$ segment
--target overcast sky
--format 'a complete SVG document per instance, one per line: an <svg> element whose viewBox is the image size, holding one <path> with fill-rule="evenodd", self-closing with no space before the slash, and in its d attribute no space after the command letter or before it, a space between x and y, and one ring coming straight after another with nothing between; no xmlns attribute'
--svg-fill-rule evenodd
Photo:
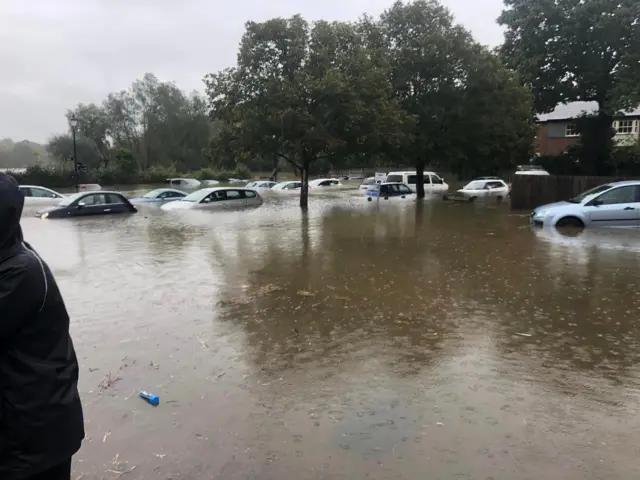
<svg viewBox="0 0 640 480"><path fill-rule="evenodd" d="M225 2L213 0L0 0L0 139L10 137L17 141L26 139L44 143L51 134L67 129L64 112L81 102L99 102L110 92L126 88L146 72L154 73L160 80L173 81L184 90L203 89L202 76L233 64L245 21L289 16L299 13L308 20L353 20L364 12L377 15L390 6L393 0L233 0ZM443 0L459 21L470 30L478 41L493 47L502 41L502 31L495 21L502 7L502 0Z"/></svg>

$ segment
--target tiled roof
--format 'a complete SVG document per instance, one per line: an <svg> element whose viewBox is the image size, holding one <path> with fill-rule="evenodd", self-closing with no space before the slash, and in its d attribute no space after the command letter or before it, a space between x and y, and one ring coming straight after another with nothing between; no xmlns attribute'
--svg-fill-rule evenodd
<svg viewBox="0 0 640 480"><path fill-rule="evenodd" d="M539 122L543 122L576 118L585 113L596 113L598 109L597 102L572 102L565 104L559 104L551 113L542 114L537 116ZM640 116L640 106L630 111L621 112L621 116Z"/></svg>

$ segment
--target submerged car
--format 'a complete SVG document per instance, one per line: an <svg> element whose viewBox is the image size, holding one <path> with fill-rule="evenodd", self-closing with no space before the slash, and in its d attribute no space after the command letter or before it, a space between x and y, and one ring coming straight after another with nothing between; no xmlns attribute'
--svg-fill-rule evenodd
<svg viewBox="0 0 640 480"><path fill-rule="evenodd" d="M569 200L552 203L538 207L532 211L530 215L531 223L536 226L573 227L640 227L640 181L621 181L597 186Z"/></svg>
<svg viewBox="0 0 640 480"><path fill-rule="evenodd" d="M359 187L359 190L363 191L367 191L371 185L372 186L382 183L381 180L375 178L377 177L366 177L362 182Z"/></svg>
<svg viewBox="0 0 640 480"><path fill-rule="evenodd" d="M151 191L147 193L141 197L133 198L129 200L132 204L153 203L168 202L178 200L185 197L187 194L179 190L166 188L160 188Z"/></svg>
<svg viewBox="0 0 640 480"><path fill-rule="evenodd" d="M162 210L193 209L233 209L251 207L262 206L263 200L256 190L244 188L222 187L201 189L176 201L161 206Z"/></svg>
<svg viewBox="0 0 640 480"><path fill-rule="evenodd" d="M25 205L37 205L56 204L66 197L65 196L57 192L42 186L26 185L20 185L19 188L25 197Z"/></svg>
<svg viewBox="0 0 640 480"><path fill-rule="evenodd" d="M210 186L217 185L220 183L218 180L203 180L201 183L204 185Z"/></svg>
<svg viewBox="0 0 640 480"><path fill-rule="evenodd" d="M368 202L369 201L377 200L378 201L401 201L414 200L417 198L415 193L405 184L397 182L386 182L369 186L367 190L363 193Z"/></svg>
<svg viewBox="0 0 640 480"><path fill-rule="evenodd" d="M128 213L134 213L138 210L127 200L125 196L118 192L104 191L98 192L80 192L65 198L55 206L39 210L35 215L41 218L62 218L84 216L102 215Z"/></svg>
<svg viewBox="0 0 640 480"><path fill-rule="evenodd" d="M296 192L300 190L302 186L302 181L284 181L286 182L281 182L273 186L271 189L273 192L282 193L291 193Z"/></svg>
<svg viewBox="0 0 640 480"><path fill-rule="evenodd" d="M490 178L484 179L477 179L472 181L456 192L470 199L494 197L495 198L503 198L508 196L509 192L509 187L502 179Z"/></svg>
<svg viewBox="0 0 640 480"><path fill-rule="evenodd" d="M250 182L245 185L245 188L260 189L266 190L270 189L276 185L277 185L277 183L272 181L264 180L260 180L262 181L254 181Z"/></svg>
<svg viewBox="0 0 640 480"><path fill-rule="evenodd" d="M316 179L309 182L309 188L330 187L342 187L343 185L338 179L332 178L326 178L324 179Z"/></svg>
<svg viewBox="0 0 640 480"><path fill-rule="evenodd" d="M79 184L77 189L81 192L88 191L98 191L102 190L102 186L98 184L94 183L90 184Z"/></svg>
<svg viewBox="0 0 640 480"><path fill-rule="evenodd" d="M189 178L170 178L166 179L165 183L170 184L168 185L186 188L194 188L200 186L201 182L195 179Z"/></svg>
<svg viewBox="0 0 640 480"><path fill-rule="evenodd" d="M443 178L438 175L434 172L425 171L423 174L423 180L424 190L426 194L439 194L446 193L450 187L445 183ZM403 183L415 191L417 183L417 175L415 171L401 171L397 172L390 172L386 177L385 182L392 183Z"/></svg>

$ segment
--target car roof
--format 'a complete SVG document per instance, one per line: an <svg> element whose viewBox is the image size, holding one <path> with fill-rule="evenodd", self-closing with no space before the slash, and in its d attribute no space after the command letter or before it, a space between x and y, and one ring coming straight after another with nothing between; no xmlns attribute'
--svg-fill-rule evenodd
<svg viewBox="0 0 640 480"><path fill-rule="evenodd" d="M53 190L47 187L46 187L39 185L19 185L19 188L40 188L53 191Z"/></svg>
<svg viewBox="0 0 640 480"><path fill-rule="evenodd" d="M182 191L177 189L169 188L161 188L154 189L150 191L169 192L186 193Z"/></svg>
<svg viewBox="0 0 640 480"><path fill-rule="evenodd" d="M396 171L392 172L388 172L387 176L392 175L417 175L416 171ZM423 174L429 174L438 175L434 172L432 171L423 171Z"/></svg>
<svg viewBox="0 0 640 480"><path fill-rule="evenodd" d="M101 190L99 191L89 191L77 192L77 193L86 195L107 194L114 194L122 196L126 198L124 194L122 192L114 191Z"/></svg>
<svg viewBox="0 0 640 480"><path fill-rule="evenodd" d="M217 191L238 190L249 190L253 191L253 189L252 188L242 187L208 187L210 188L205 188L197 190L192 193L202 192L206 191L210 193Z"/></svg>
<svg viewBox="0 0 640 480"><path fill-rule="evenodd" d="M626 181L622 181L612 182L603 184L601 185L617 186L638 185L640 185L640 180L627 180Z"/></svg>

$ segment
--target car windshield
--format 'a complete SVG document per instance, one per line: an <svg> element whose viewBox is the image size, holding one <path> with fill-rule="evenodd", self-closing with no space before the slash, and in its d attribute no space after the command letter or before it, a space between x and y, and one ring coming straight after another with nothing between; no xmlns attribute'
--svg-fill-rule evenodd
<svg viewBox="0 0 640 480"><path fill-rule="evenodd" d="M603 192L611 188L613 186L608 184L606 185L601 185L586 191L573 198L568 200L569 202L579 204L583 202L587 197Z"/></svg>
<svg viewBox="0 0 640 480"><path fill-rule="evenodd" d="M208 189L203 189L192 193L180 199L181 201L194 202L200 202L205 197L213 191L214 190Z"/></svg>
<svg viewBox="0 0 640 480"><path fill-rule="evenodd" d="M469 190L478 190L484 188L484 187L486 183L485 181L473 181L469 183L462 189Z"/></svg>
<svg viewBox="0 0 640 480"><path fill-rule="evenodd" d="M157 189L153 190L144 195L143 198L155 198L161 193L165 190L163 189Z"/></svg>
<svg viewBox="0 0 640 480"><path fill-rule="evenodd" d="M83 197L85 194L84 192L80 192L67 197L61 201L58 205L61 206L68 206L70 205L79 198Z"/></svg>

